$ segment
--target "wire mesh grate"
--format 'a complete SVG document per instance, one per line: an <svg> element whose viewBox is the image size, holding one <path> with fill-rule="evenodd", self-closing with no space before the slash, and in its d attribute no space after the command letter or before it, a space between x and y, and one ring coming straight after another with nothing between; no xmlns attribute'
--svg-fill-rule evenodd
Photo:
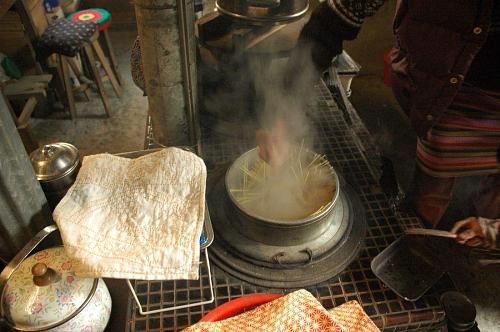
<svg viewBox="0 0 500 332"><path fill-rule="evenodd" d="M351 184L358 194L365 208L368 226L366 240L359 257L344 271L336 277L307 289L322 303L325 308L329 309L351 300L357 300L379 327L389 331L440 331L444 323L444 314L438 300L438 294L453 287L449 278L445 277L417 302L408 302L399 297L375 277L370 268L370 261L381 251L400 236L405 228L422 226L418 219L410 215L394 211L390 206L389 201L376 181L378 163L377 154L369 140L369 135L358 117L352 110L349 111L350 121L345 121L343 113L338 109L330 92L323 83L315 87L315 96L309 105L308 116L313 122L316 132L314 147L316 151L325 154L335 169ZM237 297L257 293L287 293L294 290L272 289L251 285L231 276L212 264L212 273L215 295L214 303L203 306L146 316L139 316L135 303L131 302L128 314L128 331L177 331L197 322L204 315L217 306ZM148 310L207 299L209 295L207 271L205 266L201 264L201 280L155 281L136 281L135 288L141 302L146 304ZM233 138L228 139L211 135L205 132L202 139L204 155L207 164L216 165L230 162L252 147L255 143L249 140Z"/></svg>

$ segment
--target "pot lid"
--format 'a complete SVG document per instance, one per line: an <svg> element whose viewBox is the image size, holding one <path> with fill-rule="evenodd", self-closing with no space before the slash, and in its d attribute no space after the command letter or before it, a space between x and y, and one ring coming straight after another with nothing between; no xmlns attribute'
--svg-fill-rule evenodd
<svg viewBox="0 0 500 332"><path fill-rule="evenodd" d="M2 295L1 301L2 311L9 324L16 329L26 331L36 331L48 329L62 324L72 318L84 308L94 293L97 286L98 279L76 277L71 271L72 263L65 252L64 247L53 247L39 252L25 259L13 273L7 282Z"/></svg>
<svg viewBox="0 0 500 332"><path fill-rule="evenodd" d="M30 155L31 162L34 168L36 176L39 181L50 181L61 177L72 171L79 163L79 156L78 149L74 146L68 143L51 143L43 146L32 152Z"/></svg>

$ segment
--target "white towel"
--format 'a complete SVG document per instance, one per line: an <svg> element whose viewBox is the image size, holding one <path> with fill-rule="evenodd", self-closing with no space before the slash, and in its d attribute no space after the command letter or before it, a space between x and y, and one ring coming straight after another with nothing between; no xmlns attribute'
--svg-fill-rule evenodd
<svg viewBox="0 0 500 332"><path fill-rule="evenodd" d="M129 159L106 154L102 154L85 157L75 183L55 209L53 216L59 228L65 248L73 263L72 270L80 277L105 277L149 280L168 279L198 279L200 245L199 240L203 226L205 202L206 170L203 160L192 153L176 148L169 148L134 159Z"/></svg>

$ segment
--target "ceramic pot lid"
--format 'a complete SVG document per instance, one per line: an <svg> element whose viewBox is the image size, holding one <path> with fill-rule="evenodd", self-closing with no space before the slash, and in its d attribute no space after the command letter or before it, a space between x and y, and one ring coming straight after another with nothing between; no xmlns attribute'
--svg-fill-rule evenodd
<svg viewBox="0 0 500 332"><path fill-rule="evenodd" d="M49 181L57 179L64 176L76 168L79 163L79 156L78 149L74 146L68 143L51 143L43 146L34 151L29 155L36 174L37 179L40 181Z"/></svg>
<svg viewBox="0 0 500 332"><path fill-rule="evenodd" d="M24 260L13 273L7 282L2 295L2 311L6 319L14 328L24 331L38 331L57 326L71 319L85 307L95 291L98 279L76 277L71 271L72 263L67 256L63 247L55 247L38 252Z"/></svg>

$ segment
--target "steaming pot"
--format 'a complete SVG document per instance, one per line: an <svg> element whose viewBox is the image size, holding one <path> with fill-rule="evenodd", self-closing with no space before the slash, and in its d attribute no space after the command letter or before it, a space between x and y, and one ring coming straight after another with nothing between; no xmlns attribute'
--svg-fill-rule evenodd
<svg viewBox="0 0 500 332"><path fill-rule="evenodd" d="M257 22L285 22L297 19L303 16L307 11L309 7L309 3L308 0L216 0L216 7L220 13L238 19Z"/></svg>
<svg viewBox="0 0 500 332"><path fill-rule="evenodd" d="M75 276L71 270L72 262L66 255L64 247L60 246L42 250L28 257L28 256L44 238L57 229L55 225L46 227L33 238L16 256L0 274L0 292L1 296L0 313L0 330L4 331L1 325L5 324L16 331L46 331L69 332L74 331L95 332L104 331L109 319L111 311L111 297L103 279L82 278Z"/></svg>

